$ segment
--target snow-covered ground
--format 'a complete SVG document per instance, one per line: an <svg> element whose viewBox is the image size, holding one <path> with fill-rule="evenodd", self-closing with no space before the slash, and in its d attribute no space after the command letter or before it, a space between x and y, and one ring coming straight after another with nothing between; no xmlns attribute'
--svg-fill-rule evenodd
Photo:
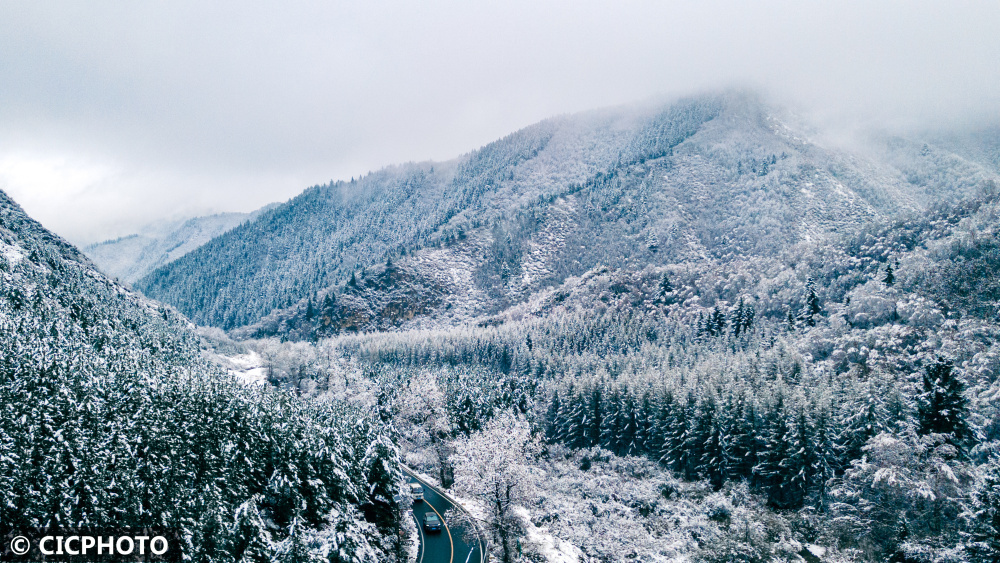
<svg viewBox="0 0 1000 563"><path fill-rule="evenodd" d="M415 563L419 557L420 549L420 534L417 528L415 517L411 510L403 519L403 526L407 541L406 547L408 560L411 563Z"/></svg>
<svg viewBox="0 0 1000 563"><path fill-rule="evenodd" d="M264 360L258 352L251 350L249 353L232 356L226 356L220 355L216 357L229 373L249 385L261 385L266 383L267 377L267 368Z"/></svg>
<svg viewBox="0 0 1000 563"><path fill-rule="evenodd" d="M526 508L518 507L515 511L522 521L528 542L533 545L539 555L543 556L548 563L579 563L583 555L580 549L568 542L551 535L546 526L538 527L531 523L531 514Z"/></svg>
<svg viewBox="0 0 1000 563"><path fill-rule="evenodd" d="M24 254L18 246L10 245L0 241L0 255L3 255L9 264L18 264L24 256Z"/></svg>

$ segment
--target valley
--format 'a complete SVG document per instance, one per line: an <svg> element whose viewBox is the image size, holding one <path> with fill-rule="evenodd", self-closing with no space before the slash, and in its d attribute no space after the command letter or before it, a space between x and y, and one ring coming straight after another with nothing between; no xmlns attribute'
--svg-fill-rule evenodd
<svg viewBox="0 0 1000 563"><path fill-rule="evenodd" d="M251 215L194 222L162 240L184 241L175 256L155 245L138 252L123 240L84 249L124 273L132 288L117 282L3 196L2 440L31 444L30 454L2 457L7 490L0 520L28 525L118 523L138 515L179 526L199 560L364 561L408 560L414 542L395 500L411 468L470 507L496 561L978 561L995 555L1000 433L1000 308L997 135L987 132L873 133L848 146L749 91L725 91L669 101L618 107L547 119L448 162L407 163L319 186ZM475 543L458 531L476 528L462 511L441 511L452 541L419 539L426 561L451 561Z"/></svg>

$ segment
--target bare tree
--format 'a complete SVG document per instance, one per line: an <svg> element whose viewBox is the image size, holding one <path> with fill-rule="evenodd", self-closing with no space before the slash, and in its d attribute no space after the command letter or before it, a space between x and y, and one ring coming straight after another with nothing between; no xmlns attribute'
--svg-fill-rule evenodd
<svg viewBox="0 0 1000 563"><path fill-rule="evenodd" d="M503 563L511 563L514 559L515 543L521 532L520 523L514 512L515 506L528 504L534 490L532 475L528 463L528 458L534 445L528 423L522 418L509 413L503 413L496 417L480 432L458 443L453 458L455 462L455 488L474 497L483 503L486 509L484 524L494 540L494 545L500 548Z"/></svg>
<svg viewBox="0 0 1000 563"><path fill-rule="evenodd" d="M428 449L434 452L436 467L441 484L445 488L452 486L453 472L450 460L452 450L450 441L453 431L451 421L447 411L445 395L438 382L435 373L428 371L423 371L411 379L399 405L399 415L401 420L408 422L409 431L404 430L402 438L409 442L416 449Z"/></svg>

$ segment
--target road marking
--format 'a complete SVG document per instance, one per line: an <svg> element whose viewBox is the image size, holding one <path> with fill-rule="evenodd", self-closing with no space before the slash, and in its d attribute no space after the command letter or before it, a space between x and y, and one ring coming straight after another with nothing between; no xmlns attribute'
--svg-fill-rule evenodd
<svg viewBox="0 0 1000 563"><path fill-rule="evenodd" d="M454 548L453 539L451 535L449 527L447 523L443 517L433 506L429 501L425 503L437 514L441 521L449 538L450 548L451 553L450 554L449 563L453 563L454 557Z"/></svg>
<svg viewBox="0 0 1000 563"><path fill-rule="evenodd" d="M420 556L418 559L418 563L422 563L424 555L426 542L422 528L422 524L417 517L416 512L411 508L411 513L420 535Z"/></svg>
<svg viewBox="0 0 1000 563"><path fill-rule="evenodd" d="M413 471L404 465L400 465L402 470L419 483L432 490L442 498L447 503L459 510L466 512L469 516L471 521L472 517L464 507L444 493L440 491L434 486L422 479ZM477 545L470 553L474 552L476 548L480 548L480 563L484 563L487 561L486 556L486 549L487 544L482 536L482 532L478 525L472 523L476 527L477 535Z"/></svg>
<svg viewBox="0 0 1000 563"><path fill-rule="evenodd" d="M450 549L451 553L449 559L449 563L453 563L454 559L454 544L450 529L442 515L436 510L426 497L426 490L425 492L424 503L429 507L437 514L441 521L449 538ZM415 474L404 468L404 470L411 475L414 479L423 484L428 486L429 489L434 490L429 484L425 483ZM453 504L448 499L443 496L439 495L447 504ZM422 523L418 523L421 528L421 534L422 532ZM437 494L437 490L433 492Z"/></svg>

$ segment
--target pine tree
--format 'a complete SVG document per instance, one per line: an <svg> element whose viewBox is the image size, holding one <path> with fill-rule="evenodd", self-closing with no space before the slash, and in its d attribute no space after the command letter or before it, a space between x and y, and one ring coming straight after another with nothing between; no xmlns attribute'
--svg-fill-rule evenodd
<svg viewBox="0 0 1000 563"><path fill-rule="evenodd" d="M558 390L555 390L547 408L545 423L545 430L546 440L550 443L554 443L558 440L560 418L559 416L562 405L560 399Z"/></svg>
<svg viewBox="0 0 1000 563"><path fill-rule="evenodd" d="M693 392L689 392L685 402L674 409L675 415L672 422L668 437L669 449L668 455L674 470L679 472L688 480L693 480L697 478L697 473L701 459L702 449L696 432L697 416L697 406L695 397Z"/></svg>
<svg viewBox="0 0 1000 563"><path fill-rule="evenodd" d="M982 477L971 495L972 504L970 512L973 517L969 546L969 551L974 555L976 561L1000 561L1000 459L994 454L989 462L984 464Z"/></svg>
<svg viewBox="0 0 1000 563"><path fill-rule="evenodd" d="M672 392L667 391L659 402L655 423L651 437L651 454L662 466L673 467L673 461L671 455L671 436L675 415L675 405Z"/></svg>
<svg viewBox="0 0 1000 563"><path fill-rule="evenodd" d="M699 405L699 415L695 431L694 442L700 446L700 455L698 472L708 480L715 490L721 490L727 471L724 451L725 439L716 402L712 394L708 392Z"/></svg>
<svg viewBox="0 0 1000 563"><path fill-rule="evenodd" d="M727 322L725 315L717 304L711 315L710 320L711 324L710 335L715 336L724 334Z"/></svg>
<svg viewBox="0 0 1000 563"><path fill-rule="evenodd" d="M757 433L758 426L755 409L746 396L745 390L741 389L736 397L729 400L726 409L729 413L732 421L726 446L726 465L729 472L729 478L735 480L742 479L753 480L753 470L757 463L758 442Z"/></svg>
<svg viewBox="0 0 1000 563"><path fill-rule="evenodd" d="M668 299L667 296L674 291L674 288L667 273L663 271L658 286L658 292L657 301L661 303L667 303Z"/></svg>
<svg viewBox="0 0 1000 563"><path fill-rule="evenodd" d="M891 262L886 267L886 274L882 281L887 286L893 286L895 279L894 273Z"/></svg>
<svg viewBox="0 0 1000 563"><path fill-rule="evenodd" d="M621 430L618 439L619 455L635 455L636 449L635 439L638 425L637 414L637 407L635 399L627 389L623 389L620 399L620 415Z"/></svg>
<svg viewBox="0 0 1000 563"><path fill-rule="evenodd" d="M602 430L605 423L606 411L607 406L603 394L602 389L600 385L595 385L590 397L587 407L588 415L588 423L585 430L583 447L592 447L602 445Z"/></svg>
<svg viewBox="0 0 1000 563"><path fill-rule="evenodd" d="M782 499L781 506L788 508L800 508L803 504L808 493L813 485L813 474L817 460L814 448L811 423L808 418L805 407L800 404L794 427L789 434L790 438L786 446L786 453L784 458L781 462L781 485Z"/></svg>
<svg viewBox="0 0 1000 563"><path fill-rule="evenodd" d="M396 519L398 515L394 504L393 497L399 494L399 484L402 480L402 474L398 465L398 451L395 445L385 438L380 436L370 442L361 464L366 468L367 478L367 500L362 507L367 520L373 523L385 534L394 533L399 523Z"/></svg>
<svg viewBox="0 0 1000 563"><path fill-rule="evenodd" d="M826 511L828 496L828 484L835 476L842 465L841 460L842 450L837 443L835 437L835 430L832 426L833 422L828 406L820 404L813 409L814 413L812 433L812 440L814 455L812 472L814 476L813 481L816 493L816 509L821 513Z"/></svg>
<svg viewBox="0 0 1000 563"><path fill-rule="evenodd" d="M569 447L573 447L578 434L583 432L574 426L582 415L581 400L578 394L574 392L574 387L571 383L565 392L558 411L557 421L557 425L554 438L557 443L563 444Z"/></svg>
<svg viewBox="0 0 1000 563"><path fill-rule="evenodd" d="M689 405L679 400L675 401L668 395L669 403L664 405L668 415L664 422L664 443L661 456L661 463L673 470L679 472L684 470L686 458L685 453L686 439L688 431L688 420Z"/></svg>
<svg viewBox="0 0 1000 563"><path fill-rule="evenodd" d="M746 332L752 327L755 317L755 311L752 305L746 304L742 296L737 305L730 314L730 324L732 328L733 335L737 337Z"/></svg>
<svg viewBox="0 0 1000 563"><path fill-rule="evenodd" d="M868 440L886 428L888 417L884 402L883 390L878 384L879 379L876 372L860 383L859 394L849 396L843 405L844 412L840 415L838 443L842 449L847 460L858 459L862 456L862 449Z"/></svg>
<svg viewBox="0 0 1000 563"><path fill-rule="evenodd" d="M815 326L816 322L814 318L822 312L820 302L815 290L815 284L811 277L807 279L806 288L807 294L806 301L798 318L808 326Z"/></svg>
<svg viewBox="0 0 1000 563"><path fill-rule="evenodd" d="M964 386L954 372L952 362L939 357L936 362L928 366L923 377L923 392L919 398L918 414L920 434L943 434L948 436L947 441L958 449L960 453L964 453L968 444L972 437L972 431L968 424L968 402L964 395Z"/></svg>
<svg viewBox="0 0 1000 563"><path fill-rule="evenodd" d="M237 563L270 563L270 555L272 548L271 536L266 527L257 508L257 496L245 502L237 509L235 517L235 531L232 545L234 558Z"/></svg>
<svg viewBox="0 0 1000 563"><path fill-rule="evenodd" d="M759 456L759 461L754 470L756 481L766 494L768 499L768 503L777 508L788 508L787 497L784 487L788 481L786 473L786 457L788 453L788 445L793 439L787 418L783 395L779 393L774 404L764 417L763 423L764 443Z"/></svg>
<svg viewBox="0 0 1000 563"><path fill-rule="evenodd" d="M639 405L636 420L635 455L648 456L652 446L651 439L656 418L656 407L650 392L648 391L644 393Z"/></svg>
<svg viewBox="0 0 1000 563"><path fill-rule="evenodd" d="M273 557L273 563L310 563L313 559L310 553L305 537L307 532L300 519L296 517L289 528L289 534L287 538L276 547L276 557Z"/></svg>
<svg viewBox="0 0 1000 563"><path fill-rule="evenodd" d="M590 435L592 423L588 406L588 400L586 396L581 393L574 396L574 400L570 403L570 415L568 418L566 444L571 447L575 448L590 447Z"/></svg>
<svg viewBox="0 0 1000 563"><path fill-rule="evenodd" d="M622 455L624 449L624 445L622 439L626 423L621 392L617 387L608 395L606 408L600 428L600 446L618 455Z"/></svg>

